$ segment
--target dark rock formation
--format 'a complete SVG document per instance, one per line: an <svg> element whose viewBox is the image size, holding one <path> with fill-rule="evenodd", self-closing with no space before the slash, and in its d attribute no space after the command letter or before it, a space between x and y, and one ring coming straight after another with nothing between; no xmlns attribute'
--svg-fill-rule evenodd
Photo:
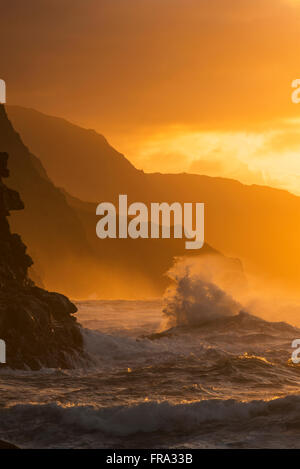
<svg viewBox="0 0 300 469"><path fill-rule="evenodd" d="M33 263L19 235L11 233L7 217L12 210L22 210L24 206L17 192L8 188L1 180L9 175L7 167L8 153L0 153L0 338L6 342L6 366L13 368L25 368L38 369L42 367L57 367L70 368L75 357L82 354L82 338L79 326L73 314L77 311L76 307L63 295L38 288L28 276L28 269Z"/></svg>
<svg viewBox="0 0 300 469"><path fill-rule="evenodd" d="M0 440L0 450L5 449L15 450L16 449L21 449L16 446L12 444L5 441Z"/></svg>
<svg viewBox="0 0 300 469"><path fill-rule="evenodd" d="M7 116L5 106L0 103L0 151L9 153L8 166L10 173L7 185L20 193L25 204L26 210L11 214L10 223L12 231L20 234L30 254L35 259L34 272L34 277L37 283L42 287L39 276L48 288L55 291L58 289L69 296L86 297L91 294L90 278L94 276L81 275L83 271L91 272L95 262L93 253L86 238L85 230L76 213L68 204L62 191L52 183L38 158L31 153L13 127ZM28 273L32 277L32 268Z"/></svg>

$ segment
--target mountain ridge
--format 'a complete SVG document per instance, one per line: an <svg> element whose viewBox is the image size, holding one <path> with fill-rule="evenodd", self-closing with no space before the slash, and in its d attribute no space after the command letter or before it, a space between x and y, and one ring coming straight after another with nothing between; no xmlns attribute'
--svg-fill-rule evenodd
<svg viewBox="0 0 300 469"><path fill-rule="evenodd" d="M24 210L24 205L18 193L5 185L2 178L8 178L9 174L7 163L9 155L4 152L0 152L0 291L0 338L5 341L6 356L4 362L7 367L21 369L39 369L43 367L56 367L71 368L75 358L83 357L83 340L79 326L74 316L78 309L65 296L39 288L34 283L28 276L28 268L32 265L33 261L27 253L27 248L18 234L12 233L7 219L11 211Z"/></svg>
<svg viewBox="0 0 300 469"><path fill-rule="evenodd" d="M54 142L57 130L51 131L46 128L40 133L39 112L35 112L35 126L29 118L25 123L26 109L22 111L22 116L17 119L18 108L14 108L9 111L13 122L31 150L36 147L36 141L43 148L39 156L51 179L70 194L81 201L81 208L72 206L81 220L88 240L99 245L99 250L105 250L111 244L111 240L94 240L97 217L84 218L83 212L92 212L93 204L95 213L97 203L104 201L112 202L117 206L119 194L128 194L128 204L137 201L147 204L154 202L205 202L205 242L226 256L240 259L247 272L265 282L290 290L297 293L300 280L300 254L298 246L300 235L300 197L284 190L257 185L246 185L238 181L225 178L207 176L186 173L180 174L145 173L136 169L129 163L124 166L124 157L117 157L117 161L123 161L117 168L110 164L107 145L102 153L93 147L92 162L91 166L89 151L72 143L76 158L70 151L68 132L61 134L59 142ZM70 184L69 165L66 161L80 161L80 166L73 164L73 173L76 173L76 183L71 191L66 188ZM66 165L64 184L60 184L62 175L58 166ZM52 123L57 123L61 126L63 121L59 118L52 118ZM50 175L47 164L50 158L53 170ZM91 134L84 130L85 139ZM47 134L47 139L43 140L43 132ZM79 128L72 124L73 131ZM94 139L87 147L94 145ZM161 253L166 245L162 244ZM85 207L84 199L89 203ZM146 251L151 245L145 246ZM123 168L130 168L128 172ZM48 146L49 141L54 143ZM99 168L95 170L94 164ZM59 147L59 152L54 151Z"/></svg>

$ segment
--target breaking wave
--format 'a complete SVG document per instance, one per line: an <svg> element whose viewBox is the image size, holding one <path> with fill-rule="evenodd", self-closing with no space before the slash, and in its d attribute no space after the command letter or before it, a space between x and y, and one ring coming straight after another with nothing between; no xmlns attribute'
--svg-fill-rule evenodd
<svg viewBox="0 0 300 469"><path fill-rule="evenodd" d="M60 434L65 434L74 439L79 432L81 437L93 435L99 443L99 435L124 437L137 434L166 433L188 436L195 433L200 434L206 432L209 425L218 424L218 428L229 429L233 424L245 428L246 424L248 431L258 431L267 423L270 431L276 427L278 432L278 426L283 428L300 429L300 396L291 395L286 397L268 401L258 400L247 402L239 402L232 399L228 400L214 399L182 404L173 404L167 401L159 402L147 402L136 405L99 408L88 406L65 407L56 404L38 405L18 405L0 410L1 428L1 435L5 435L5 429L10 427L12 421L18 420L24 427L30 422L31 432L37 436L36 446L47 441L49 446L57 445ZM56 434L59 426L59 435ZM44 433L44 439L40 437Z"/></svg>
<svg viewBox="0 0 300 469"><path fill-rule="evenodd" d="M202 259L179 259L168 273L169 278L172 280L173 284L166 292L164 299L165 305L163 311L169 327L187 325L193 326L223 317L232 316L238 314L242 307L225 289L218 285L215 280L216 262L213 263L214 269L212 271L211 261L210 257L210 263L206 262Z"/></svg>

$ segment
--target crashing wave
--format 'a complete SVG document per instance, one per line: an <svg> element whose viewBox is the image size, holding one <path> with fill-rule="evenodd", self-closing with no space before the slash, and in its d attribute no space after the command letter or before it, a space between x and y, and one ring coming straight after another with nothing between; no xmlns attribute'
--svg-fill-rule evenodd
<svg viewBox="0 0 300 469"><path fill-rule="evenodd" d="M41 438L38 428L44 428L45 436L50 445L56 441L57 424L61 432L73 436L77 434L86 435L94 433L124 437L140 433L167 433L174 432L185 435L207 431L207 426L216 424L225 428L229 428L234 424L243 426L247 424L249 428L259 430L265 420L270 427L273 421L275 426L280 422L283 427L299 428L300 402L300 395L291 395L286 397L267 401L257 400L246 402L242 402L232 399L227 400L215 399L179 404L173 404L169 401L157 402L146 402L128 406L116 406L101 408L81 405L77 406L64 406L56 404L34 405L18 405L0 410L0 417L3 422L1 433L10 426L12 421L17 420L25 425L29 421L37 440Z"/></svg>

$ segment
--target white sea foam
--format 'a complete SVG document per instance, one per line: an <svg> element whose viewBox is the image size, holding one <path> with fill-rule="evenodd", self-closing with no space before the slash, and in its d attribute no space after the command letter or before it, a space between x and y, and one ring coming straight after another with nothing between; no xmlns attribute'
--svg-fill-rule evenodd
<svg viewBox="0 0 300 469"><path fill-rule="evenodd" d="M165 305L163 311L167 320L167 326L177 326L186 325L193 326L222 317L231 316L238 314L242 307L225 289L220 286L220 279L218 262L214 257L212 262L210 257L205 257L204 259L200 258L179 259L168 273L168 275L173 282L172 286L167 290L164 299ZM219 282L216 281L217 273ZM205 261L209 258L209 262Z"/></svg>
<svg viewBox="0 0 300 469"><path fill-rule="evenodd" d="M300 396L294 396L268 401L259 400L248 402L239 402L233 399L229 400L214 399L174 405L167 401L159 402L147 402L129 406L120 406L101 408L97 408L90 406L77 406L65 407L56 404L38 405L18 405L5 409L0 410L0 418L3 422L1 432L10 425L11 421L16 419L24 424L30 419L33 427L43 425L46 439L54 430L55 426L59 423L61 432L75 435L78 431L82 434L95 432L122 437L133 435L138 433L173 432L181 433L186 436L197 431L205 431L207 424L214 424L223 425L228 429L233 423L247 425L253 430L259 430L264 419L270 423L273 418L274 428L281 418L282 425L292 424L299 419L300 411ZM49 439L53 441L54 433Z"/></svg>

